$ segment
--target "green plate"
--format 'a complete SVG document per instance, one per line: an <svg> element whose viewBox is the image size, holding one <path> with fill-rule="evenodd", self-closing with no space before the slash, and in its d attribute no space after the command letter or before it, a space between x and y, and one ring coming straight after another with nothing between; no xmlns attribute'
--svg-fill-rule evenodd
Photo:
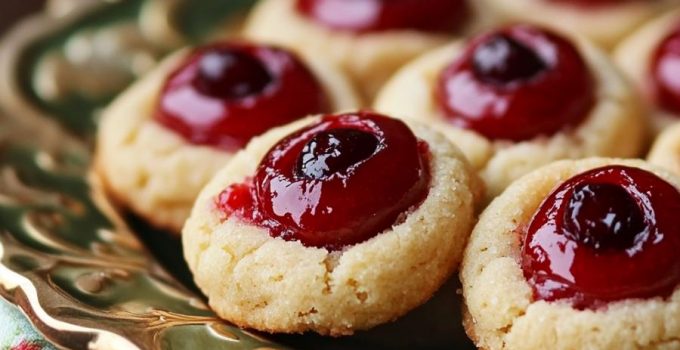
<svg viewBox="0 0 680 350"><path fill-rule="evenodd" d="M330 338L313 335L265 335L241 329L218 319L206 306L204 298L195 287L183 259L179 241L164 232L158 232L134 216L116 210L103 194L95 178L89 175L93 137L99 112L114 96L151 67L165 54L184 45L205 41L238 26L239 20L253 2L248 0L126 0L114 1L51 0L43 14L27 19L9 34L0 47L0 294L21 309L39 333L59 347L78 349L356 349L360 348L375 349L474 349L465 335L460 320L460 300L457 281L451 280L426 304L397 321L350 337Z"/></svg>

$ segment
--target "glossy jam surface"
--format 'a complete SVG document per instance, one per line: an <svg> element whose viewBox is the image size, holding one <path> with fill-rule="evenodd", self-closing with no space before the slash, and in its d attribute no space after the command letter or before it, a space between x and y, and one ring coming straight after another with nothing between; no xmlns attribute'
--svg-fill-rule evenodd
<svg viewBox="0 0 680 350"><path fill-rule="evenodd" d="M606 306L610 302L626 299L668 297L680 283L680 260L676 257L680 249L680 222L676 219L680 210L680 192L671 184L651 173L637 168L621 166L608 166L585 172L568 180L558 187L540 206L527 229L522 249L522 266L525 277L532 287L535 299L552 302L560 300L570 302L576 309L595 309Z"/></svg>
<svg viewBox="0 0 680 350"><path fill-rule="evenodd" d="M184 137L189 142L200 145L208 145L230 151L240 149L253 137L259 135L273 127L282 125L307 115L327 112L331 109L326 93L311 71L293 54L277 48L239 43L225 43L200 48L191 55L171 74L161 92L155 114L155 120Z"/></svg>
<svg viewBox="0 0 680 350"><path fill-rule="evenodd" d="M651 69L653 89L657 100L657 104L663 109L677 115L680 115L680 23L678 23L674 29L663 39L656 50L652 59L652 65Z"/></svg>
<svg viewBox="0 0 680 350"><path fill-rule="evenodd" d="M217 207L228 217L233 216L268 229L272 236L299 241L306 246L337 250L369 239L398 223L407 212L419 205L428 194L430 181L429 152L426 142L420 141L402 121L369 112L356 113L326 116L320 122L290 135L274 146L262 160L253 178L243 183L230 186L221 193L216 200Z"/></svg>
<svg viewBox="0 0 680 350"><path fill-rule="evenodd" d="M320 132L307 142L299 155L296 170L296 174L298 178L305 178L311 180L319 180L327 178L337 173L345 171L350 167L370 157L377 150L379 139L372 133L351 128L340 128Z"/></svg>
<svg viewBox="0 0 680 350"><path fill-rule="evenodd" d="M457 126L473 130L490 139L501 139L515 141L523 141L542 135L549 136L567 128L575 127L587 117L595 101L595 82L587 65L575 47L565 39L549 32L528 25L517 25L486 34L473 40L462 55L441 72L436 90L436 97L442 111L449 122Z"/></svg>
<svg viewBox="0 0 680 350"><path fill-rule="evenodd" d="M333 29L354 32L369 32L395 30L417 30L431 32L450 32L459 29L464 25L469 11L465 0L297 0L297 12L322 25Z"/></svg>
<svg viewBox="0 0 680 350"><path fill-rule="evenodd" d="M548 66L533 50L507 35L503 34L499 34L491 37L477 48L472 57L472 66L473 72L477 79L487 84L506 85L514 83L522 84L522 82L529 81L547 70Z"/></svg>

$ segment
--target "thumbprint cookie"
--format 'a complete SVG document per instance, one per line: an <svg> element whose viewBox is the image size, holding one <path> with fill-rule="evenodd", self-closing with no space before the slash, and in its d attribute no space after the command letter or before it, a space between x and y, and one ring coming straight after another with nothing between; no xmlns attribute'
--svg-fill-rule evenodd
<svg viewBox="0 0 680 350"><path fill-rule="evenodd" d="M103 113L98 135L96 170L116 200L156 226L179 233L200 190L225 163L252 138L272 128L309 115L357 107L358 98L347 78L337 69L321 60L300 56L278 47L242 42L222 42L176 53L164 61L160 66L115 99Z"/></svg>
<svg viewBox="0 0 680 350"><path fill-rule="evenodd" d="M373 105L376 110L399 117L429 122L445 133L464 153L486 182L488 198L496 196L514 180L532 170L555 160L593 156L638 157L643 144L644 124L634 92L602 52L586 41L573 39L532 25L514 25L484 33L466 42L455 42L426 54L405 66L383 88Z"/></svg>
<svg viewBox="0 0 680 350"><path fill-rule="evenodd" d="M677 219L680 208L680 179L664 170L639 160L591 158L560 161L537 170L516 181L483 212L467 246L460 274L466 308L465 325L467 331L478 347L485 349L594 349L610 350L633 349L676 349L680 347L680 258L680 224Z"/></svg>
<svg viewBox="0 0 680 350"><path fill-rule="evenodd" d="M309 331L335 336L351 334L395 319L429 299L457 267L474 219L475 198L480 184L462 154L443 135L417 123L411 129L402 121L370 112L356 112L315 117L273 130L255 139L220 171L202 191L183 230L182 238L185 257L196 283L207 297L212 308L219 316L240 326L267 332L299 333Z"/></svg>
<svg viewBox="0 0 680 350"><path fill-rule="evenodd" d="M670 9L679 5L678 0L655 0L651 1L639 0L481 0L488 11L494 12L500 21L508 21L512 22L523 21L549 26L570 33L578 34L587 38L607 50L614 48L619 41L647 20Z"/></svg>
<svg viewBox="0 0 680 350"><path fill-rule="evenodd" d="M443 44L454 36L458 36L482 22L476 14L477 1L467 0L263 0L256 5L249 18L244 31L246 36L259 40L276 43L332 61L344 69L362 90L365 97L370 99L389 76L407 61L428 50Z"/></svg>
<svg viewBox="0 0 680 350"><path fill-rule="evenodd" d="M666 127L680 120L680 63L680 10L675 10L669 12L645 25L631 35L618 46L614 53L614 61L634 84L648 107L653 134L659 133Z"/></svg>

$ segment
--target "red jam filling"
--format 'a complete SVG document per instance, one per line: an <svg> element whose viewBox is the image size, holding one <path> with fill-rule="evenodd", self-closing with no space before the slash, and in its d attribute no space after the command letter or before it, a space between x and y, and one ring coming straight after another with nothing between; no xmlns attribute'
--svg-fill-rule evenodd
<svg viewBox="0 0 680 350"><path fill-rule="evenodd" d="M680 222L676 219L680 210L680 192L672 185L648 171L624 166L607 166L585 172L566 181L546 198L535 214L528 228L522 249L522 267L525 277L533 289L534 299L551 301L565 300L578 309L594 309L605 306L609 302L622 300L670 296L680 283L680 260L676 257L680 249Z"/></svg>
<svg viewBox="0 0 680 350"><path fill-rule="evenodd" d="M198 49L170 75L161 92L155 114L156 121L179 134L193 144L208 145L229 151L240 149L253 137L259 135L273 127L282 125L307 115L329 112L330 106L326 93L311 71L293 54L278 48L240 43L222 43Z"/></svg>
<svg viewBox="0 0 680 350"><path fill-rule="evenodd" d="M329 28L353 32L369 32L395 30L416 30L430 32L452 32L462 27L468 14L468 8L465 0L297 0L297 9L301 14L314 21Z"/></svg>
<svg viewBox="0 0 680 350"><path fill-rule="evenodd" d="M675 29L664 38L656 50L653 57L651 70L652 76L652 85L657 100L657 104L663 109L675 114L680 115L680 23Z"/></svg>
<svg viewBox="0 0 680 350"><path fill-rule="evenodd" d="M437 100L448 121L454 125L473 130L490 139L501 139L515 141L527 140L543 135L549 136L567 128L576 126L587 117L595 101L595 84L588 67L575 47L567 40L555 34L528 25L517 25L489 33L475 39L461 56L441 72L436 91Z"/></svg>
<svg viewBox="0 0 680 350"><path fill-rule="evenodd" d="M428 194L430 180L429 151L426 143L418 140L409 128L401 121L369 112L325 116L320 122L294 133L283 139L268 152L259 165L254 177L244 183L231 185L216 198L216 205L226 217L233 216L267 229L271 236L300 242L306 246L336 250L368 240L400 221L407 212L421 203Z"/></svg>

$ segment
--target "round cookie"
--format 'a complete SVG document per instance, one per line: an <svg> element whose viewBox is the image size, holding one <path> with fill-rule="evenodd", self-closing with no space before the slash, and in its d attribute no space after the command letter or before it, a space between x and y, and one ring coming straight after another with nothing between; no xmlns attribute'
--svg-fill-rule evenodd
<svg viewBox="0 0 680 350"><path fill-rule="evenodd" d="M302 15L296 9L296 0L261 0L252 11L247 21L244 31L244 36L267 42L273 42L302 52L306 52L315 57L323 57L336 63L345 70L361 89L365 98L370 101L381 86L400 66L422 53L443 44L452 37L485 25L492 19L480 15L488 12L480 11L478 1L468 1L470 12L468 23L456 33L446 34L409 30L387 30L358 33L330 29L318 24Z"/></svg>
<svg viewBox="0 0 680 350"><path fill-rule="evenodd" d="M632 88L626 82L602 52L585 40L574 39L575 46L582 57L593 78L594 88L594 103L581 122L570 128L555 132L552 136L541 135L516 141L501 139L491 139L472 129L457 126L447 120L437 96L437 85L442 73L450 63L460 58L467 49L468 42L456 41L427 53L403 67L386 83L373 104L376 110L402 118L427 122L442 132L461 149L487 185L487 195L489 199L497 195L514 180L532 170L556 160L594 156L634 157L639 155L643 146L644 128L640 107ZM479 98L480 94L476 92L467 99ZM545 99L541 89L537 91L542 94L537 99ZM525 26L515 26L507 28L521 28ZM476 40L485 40L482 35ZM524 128L527 122L517 127Z"/></svg>
<svg viewBox="0 0 680 350"><path fill-rule="evenodd" d="M662 41L674 27L680 25L680 9L669 11L647 23L631 34L617 46L613 54L613 60L626 76L631 80L646 103L649 110L651 129L652 133L657 134L670 125L678 121L679 114L665 110L658 106L651 82L651 70L654 53Z"/></svg>
<svg viewBox="0 0 680 350"><path fill-rule="evenodd" d="M677 1L673 0L647 1L623 1L614 3L588 6L589 5L570 4L566 1L534 0L482 0L488 10L495 13L499 19L511 22L524 21L553 27L560 30L581 35L588 38L607 50L613 49L619 41L647 20L678 5Z"/></svg>
<svg viewBox="0 0 680 350"><path fill-rule="evenodd" d="M155 116L160 95L168 76L192 55L192 50L184 49L168 57L156 68L121 94L103 111L99 127L96 151L95 170L104 181L107 189L119 202L158 227L179 233L200 190L232 156L234 152L210 145L193 143L175 131L158 122ZM306 64L326 92L332 110L356 108L359 104L359 99L346 77L333 66L316 58L302 57L302 61Z"/></svg>
<svg viewBox="0 0 680 350"><path fill-rule="evenodd" d="M310 331L334 336L345 335L393 320L427 300L457 267L473 221L475 194L479 192L478 181L459 151L442 136L427 127L414 123L411 127L417 138L426 142L428 151L430 180L425 198L380 230L358 242L330 248L305 241L274 237L274 231L237 216L225 216L221 203L225 188L240 188L238 184L258 178L261 160L281 140L297 140L299 136L283 138L302 127L315 128L328 120L316 117L273 130L255 139L229 162L202 191L183 231L183 246L186 260L194 276L195 282L207 297L212 308L219 316L240 326L268 332L300 333ZM358 216L370 210L361 202ZM393 183L395 179L385 178L380 185ZM361 187L363 192L372 193L374 187ZM325 210L322 215L331 215L335 213ZM339 210L354 204L346 203Z"/></svg>
<svg viewBox="0 0 680 350"><path fill-rule="evenodd" d="M647 160L651 163L665 168L671 171L675 174L680 174L680 123L675 124L670 126L658 135L648 155Z"/></svg>
<svg viewBox="0 0 680 350"><path fill-rule="evenodd" d="M488 349L672 349L680 347L677 337L680 332L678 313L680 309L680 292L675 288L668 297L626 298L594 307L582 303L579 308L571 306L579 299L565 299L553 301L538 300L521 262L527 257L523 254L524 235L538 209L547 196L559 185L576 175L606 166L619 165L647 171L670 184L671 188L680 188L680 179L661 169L639 160L593 158L575 161L561 161L532 172L514 183L483 212L472 234L466 250L460 274L466 306L465 325L467 331L478 347ZM567 253L571 244L555 240L555 247L561 247ZM612 278L600 278L600 283L612 284ZM600 266L596 263L582 268L597 270ZM555 265L573 268L574 273L583 270L572 265ZM622 273L615 279L625 279L627 275ZM626 264L618 263L619 268L625 268Z"/></svg>

